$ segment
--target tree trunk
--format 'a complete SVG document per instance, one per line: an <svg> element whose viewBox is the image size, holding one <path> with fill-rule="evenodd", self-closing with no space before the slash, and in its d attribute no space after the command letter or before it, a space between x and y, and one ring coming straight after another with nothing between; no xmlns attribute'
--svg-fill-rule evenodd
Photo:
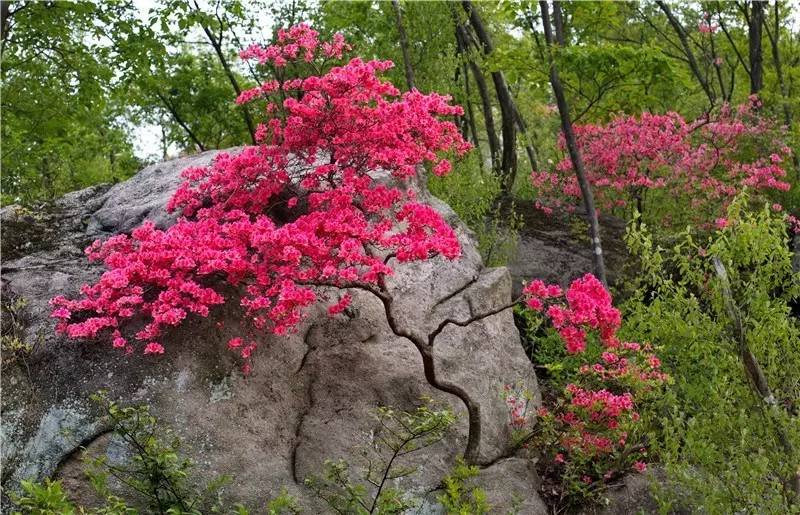
<svg viewBox="0 0 800 515"><path fill-rule="evenodd" d="M550 80L558 107L562 127L571 161L577 177L590 227L590 235L593 246L593 255L595 274L602 283L607 286L606 272L605 268L599 224L591 187L586 177L583 161L573 129L569 113L569 108L552 54L548 52L548 57L550 69ZM539 2L548 50L552 50L555 42L550 22L547 2L543 0ZM554 2L554 9L560 9L558 2Z"/></svg>
<svg viewBox="0 0 800 515"><path fill-rule="evenodd" d="M513 104L515 121L516 121L519 131L525 141L525 148L529 161L532 170L537 170L539 169L537 153L535 148L528 137L527 126L515 102Z"/></svg>
<svg viewBox="0 0 800 515"><path fill-rule="evenodd" d="M498 98L501 108L503 148L502 165L501 163L503 185L503 189L500 195L507 198L511 197L517 173L516 128L514 113L513 102L505 82L502 72L493 72L492 76L495 87L498 93Z"/></svg>
<svg viewBox="0 0 800 515"><path fill-rule="evenodd" d="M410 59L407 34L404 27L401 8L398 0L392 0L392 5L394 9L396 22L403 58L406 81L409 90L415 89L414 75Z"/></svg>
<svg viewBox="0 0 800 515"><path fill-rule="evenodd" d="M233 88L237 97L241 94L242 91L237 79L233 73L221 47L221 42L215 36L211 30L205 24L201 23L200 26L214 49L227 77ZM239 106L239 107L251 138L252 143L256 145L255 128L251 117L246 105ZM201 10L196 0L194 2L196 12L200 12Z"/></svg>
<svg viewBox="0 0 800 515"><path fill-rule="evenodd" d="M770 31L768 23L763 23L770 41L773 62L779 86L783 100L782 104L784 123L789 131L793 129L793 115L790 100L790 91L784 75L779 46L780 23L779 10L780 2L774 3L774 33ZM797 152L792 152L792 159L796 170L800 175L800 157L798 157Z"/></svg>
<svg viewBox="0 0 800 515"><path fill-rule="evenodd" d="M724 102L729 102L733 92L731 88L729 94L726 94L726 89L722 73L721 67L721 63L716 59L720 59L716 57L713 64L715 72L720 88L720 95ZM718 56L717 51L715 43L715 39L713 35L710 35L709 39L710 43L711 53L712 56Z"/></svg>
<svg viewBox="0 0 800 515"><path fill-rule="evenodd" d="M553 22L555 33L555 40L558 45L562 48L566 46L564 31L564 26L561 9L554 3L553 14Z"/></svg>
<svg viewBox="0 0 800 515"><path fill-rule="evenodd" d="M468 413L468 431L467 442L464 454L465 461L471 465L477 464L479 459L482 427L480 413L480 406L472 398L467 391L455 384L439 378L436 372L434 353L434 343L438 333L434 332L428 335L428 341L416 334L400 326L396 318L392 307L393 298L386 293L385 283L381 282L381 292L370 289L366 290L378 296L383 305L388 325L394 334L407 339L417 348L422 359L425 378L429 385L443 392L454 395L462 401ZM479 315L467 321L465 325L485 317L484 315Z"/></svg>
<svg viewBox="0 0 800 515"><path fill-rule="evenodd" d="M781 422L782 411L771 390L767 378L756 357L748 345L744 326L731 289L727 271L718 256L712 256L712 262L717 276L720 282L724 305L731 322L733 335L737 345L740 358L742 362L751 387L764 405L765 413L774 425L777 431L777 435L786 455L790 459L794 458L795 450L789 433ZM792 504L800 504L800 466L795 464L794 469L784 481L784 485L792 494L789 500Z"/></svg>
<svg viewBox="0 0 800 515"><path fill-rule="evenodd" d="M673 14L669 6L664 1L656 1L657 4L666 15L670 24L677 35L688 61L691 70L706 94L712 106L716 103L716 98L715 93L706 79L701 72L698 65L694 54L689 43L687 34L684 28Z"/></svg>
<svg viewBox="0 0 800 515"><path fill-rule="evenodd" d="M177 111L175 107L163 94L156 90L156 95L162 102L168 110L177 124L186 132L189 137L196 145L201 152L207 149L186 123Z"/></svg>
<svg viewBox="0 0 800 515"><path fill-rule="evenodd" d="M511 196L513 186L516 178L517 166L516 141L516 123L514 103L502 71L495 71L491 73L501 111L501 127L503 142L503 148L500 175L503 185L501 195L507 198ZM491 39L477 11L469 0L462 0L462 5L469 17L470 23L480 42L484 55L489 56L494 49Z"/></svg>
<svg viewBox="0 0 800 515"><path fill-rule="evenodd" d="M467 120L469 132L470 130L473 144L478 155L480 171L484 171L484 166L483 157L479 142L471 96L469 73L468 75L466 60L462 64L462 72L464 79L466 103L468 120Z"/></svg>
<svg viewBox="0 0 800 515"><path fill-rule="evenodd" d="M11 13L10 8L10 0L2 0L0 3L0 30L2 33L2 45L4 49L9 34Z"/></svg>
<svg viewBox="0 0 800 515"><path fill-rule="evenodd" d="M469 56L468 50L469 46L469 36L465 28L455 16L456 28L457 49L464 55L473 74L481 101L484 120L493 171L498 172L499 168L499 153L500 143L497 136L491 102L486 81L484 76L479 66Z"/></svg>
<svg viewBox="0 0 800 515"><path fill-rule="evenodd" d="M761 43L765 1L757 0L753 0L752 6L752 10L749 23L749 32L748 37L749 41L750 81L751 86L750 91L751 94L758 94L763 86L763 68L762 45Z"/></svg>

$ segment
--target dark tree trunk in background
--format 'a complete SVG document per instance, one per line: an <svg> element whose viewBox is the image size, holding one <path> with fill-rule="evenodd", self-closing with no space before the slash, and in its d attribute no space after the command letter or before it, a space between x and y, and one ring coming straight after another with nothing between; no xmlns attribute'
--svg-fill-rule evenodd
<svg viewBox="0 0 800 515"><path fill-rule="evenodd" d="M414 75L410 59L407 34L404 27L401 8L398 0L392 0L392 4L395 14L395 18L403 57L405 76L409 91L415 89Z"/></svg>
<svg viewBox="0 0 800 515"><path fill-rule="evenodd" d="M793 127L793 116L791 104L791 93L784 75L779 45L780 25L780 2L775 2L773 11L774 21L773 31L770 30L769 25L765 20L763 25L767 33L770 43L773 63L776 73L779 86L783 100L782 105L783 111L784 123L790 133ZM798 174L800 174L800 158L795 150L792 154L793 163Z"/></svg>
<svg viewBox="0 0 800 515"><path fill-rule="evenodd" d="M482 152L480 147L477 129L475 119L474 109L472 104L470 82L467 62L464 60L461 65L461 71L463 75L467 110L467 127L471 135L472 142L478 155L479 165L481 171L484 171L484 165ZM466 59L461 48L457 51L462 55L462 59Z"/></svg>
<svg viewBox="0 0 800 515"><path fill-rule="evenodd" d="M790 96L789 90L784 76L779 44L780 26L779 2L775 2L773 14L774 18L774 25L771 32L768 22L764 24L770 42L772 58L781 94L784 100L783 104L784 122L790 130L792 126L792 115L791 106L789 102Z"/></svg>
<svg viewBox="0 0 800 515"><path fill-rule="evenodd" d="M8 0L0 1L0 32L2 32L2 42L5 43L8 37L9 30L10 26L9 20L11 15L10 8L10 3Z"/></svg>
<svg viewBox="0 0 800 515"><path fill-rule="evenodd" d="M497 72L502 80L502 84L508 99L507 103L517 129L524 139L525 150L530 162L532 169L538 169L538 164L537 153L535 147L529 138L528 129L527 125L509 89L502 72ZM485 55L489 55L494 49L491 39L482 22L481 18L472 6L470 0L465 0L463 3L470 17L471 25L480 27L476 31ZM498 90L498 98L500 98L500 94ZM503 105L501 100L501 110Z"/></svg>
<svg viewBox="0 0 800 515"><path fill-rule="evenodd" d="M462 52L475 79L477 89L480 97L490 154L492 168L496 173L499 169L499 151L500 143L496 132L491 102L486 81L484 76L479 66L469 56L469 45L470 39L466 29L460 22L456 13L454 11L454 18L456 26L456 37L458 50ZM477 142L477 133L475 137Z"/></svg>
<svg viewBox="0 0 800 515"><path fill-rule="evenodd" d="M562 48L566 46L564 31L564 24L562 16L562 12L558 5L554 4L553 13L553 22L555 34L555 42Z"/></svg>
<svg viewBox="0 0 800 515"><path fill-rule="evenodd" d="M188 125L182 118L173 104L161 92L157 91L155 93L165 106L175 121L187 134L201 152L207 149L204 145L194 133Z"/></svg>
<svg viewBox="0 0 800 515"><path fill-rule="evenodd" d="M764 8L767 3L760 0L754 0L752 4L752 10L749 21L749 50L750 72L750 94L758 94L763 87L763 65L762 46L761 42L762 38L762 31L764 16Z"/></svg>
<svg viewBox="0 0 800 515"><path fill-rule="evenodd" d="M481 104L490 152L490 157L493 170L499 173L500 167L500 141L497 134L492 106L487 83L480 67L476 62L469 60L469 66L475 79L476 84L481 100Z"/></svg>
<svg viewBox="0 0 800 515"><path fill-rule="evenodd" d="M726 87L722 73L721 64L718 64L715 58L714 64L714 68L718 83L720 87L720 96L724 102L730 102L733 94L733 89L732 85L726 94ZM709 38L710 43L711 55L716 56L718 55L715 43L715 39L713 36Z"/></svg>
<svg viewBox="0 0 800 515"><path fill-rule="evenodd" d="M501 72L492 72L492 76L501 109L503 149L501 167L501 177L503 185L501 196L510 197L516 177L517 169L516 136L515 118L510 95Z"/></svg>
<svg viewBox="0 0 800 515"><path fill-rule="evenodd" d="M2 0L0 3L0 34L1 38L0 45L0 56L5 51L12 27L12 19L16 13L26 8L29 4L18 2L20 1L15 2L15 9L11 10L11 0Z"/></svg>
<svg viewBox="0 0 800 515"><path fill-rule="evenodd" d="M530 164L532 170L538 170L539 168L537 154L534 146L529 140L527 125L519 110L517 105L513 102L512 106L514 109L514 117L521 135L522 135L525 140L525 148Z"/></svg>
<svg viewBox="0 0 800 515"><path fill-rule="evenodd" d="M590 236L592 240L595 275L607 287L606 273L599 224L591 187L586 177L583 161L572 126L569 112L569 108L552 54L548 53L550 72L550 80L558 108L562 127L571 161L577 177L590 227ZM556 43L550 23L548 5L546 1L539 2L548 50L552 52L552 48ZM560 9L558 2L554 2L554 10ZM563 33L563 26L560 31Z"/></svg>
<svg viewBox="0 0 800 515"><path fill-rule="evenodd" d="M237 97L241 94L242 90L230 66L222 48L222 43L214 34L208 26L201 22L201 27L215 51L216 54ZM257 143L255 135L255 127L246 105L239 106L253 144ZM201 12L199 4L194 0L194 4L196 12Z"/></svg>
<svg viewBox="0 0 800 515"><path fill-rule="evenodd" d="M716 97L714 92L707 80L700 70L694 54L689 43L688 36L684 28L671 11L669 5L662 1L656 1L657 4L666 15L670 24L678 37L691 70L693 74L700 84L707 96L712 106L716 103Z"/></svg>
<svg viewBox="0 0 800 515"><path fill-rule="evenodd" d="M503 147L500 176L503 184L501 196L509 198L512 192L517 170L516 137L516 123L514 103L502 71L495 71L491 73L501 111ZM469 0L462 0L462 5L469 17L470 23L481 45L484 55L489 56L494 49L491 39L477 11Z"/></svg>

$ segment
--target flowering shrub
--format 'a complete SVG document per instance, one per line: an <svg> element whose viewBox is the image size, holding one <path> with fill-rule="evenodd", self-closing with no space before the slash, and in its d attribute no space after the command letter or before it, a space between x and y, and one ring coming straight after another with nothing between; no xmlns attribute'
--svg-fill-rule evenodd
<svg viewBox="0 0 800 515"><path fill-rule="evenodd" d="M427 163L437 175L450 173L451 163L437 154L447 151L462 154L470 148L453 123L440 118L463 114L460 107L449 105L449 97L412 91L402 94L379 76L393 65L388 61L354 59L332 67L350 48L339 34L326 43L308 26L303 24L279 32L276 44L266 47L253 45L240 54L270 68L277 79L242 93L236 102L266 100L267 121L257 127L258 144L233 155L221 153L210 167L185 169L183 182L170 201L167 209L182 214L177 223L164 231L147 222L130 233L95 242L85 250L90 260L102 262L107 269L95 284L82 286L80 299L57 297L51 301L58 330L73 338L107 337L114 347L132 351L132 342L121 332L125 323L141 317L146 323L135 335L145 354L162 354L164 329L179 325L191 314L208 317L214 307L229 302L230 285L242 295L237 302L252 331L266 330L283 335L297 326L309 305L329 299L331 315L344 311L352 297L324 298L311 286L358 287L372 291L382 288L384 277L392 273L390 257L402 263L441 255L452 260L461 254L454 232L433 208L416 201L414 190L378 182L373 171L383 170L400 183L416 175L418 167ZM246 334L227 343L247 361L257 344ZM304 66L305 78L290 78Z"/></svg>
<svg viewBox="0 0 800 515"><path fill-rule="evenodd" d="M667 225L688 222L707 224L721 214L734 196L746 187L759 193L780 192L790 189L782 163L791 155L791 150L781 142L783 134L774 121L759 115L760 101L753 95L748 103L732 109L725 104L715 118L708 116L689 123L674 111L663 115L643 113L638 117L622 115L605 126L591 125L576 126L575 131L586 166L587 178L593 186L598 207L605 211L634 207L647 214L646 198L654 197L652 204L659 206L659 220ZM580 204L580 191L569 157L565 157L552 171L534 170L530 178L540 197L537 207L548 214L556 206L572 210ZM675 218L664 216L665 204L662 200L675 205ZM563 136L559 144L564 147Z"/></svg>
<svg viewBox="0 0 800 515"><path fill-rule="evenodd" d="M621 324L620 311L613 306L611 296L594 275L588 274L572 282L566 293L556 285L546 285L540 280L533 281L524 288L529 317L537 324L547 320L557 336L563 352L557 366L568 369L561 374L561 381L553 380L553 399L537 412L536 425L530 438L545 455L540 463L545 479L544 494L562 503L590 497L599 491L603 484L633 470L640 472L646 471L647 448L643 440L643 430L638 409L669 378L660 369L661 363L650 345L622 341L616 336ZM522 409L524 396L512 390L512 395L505 395L512 414L512 427L519 430L526 425L527 404Z"/></svg>

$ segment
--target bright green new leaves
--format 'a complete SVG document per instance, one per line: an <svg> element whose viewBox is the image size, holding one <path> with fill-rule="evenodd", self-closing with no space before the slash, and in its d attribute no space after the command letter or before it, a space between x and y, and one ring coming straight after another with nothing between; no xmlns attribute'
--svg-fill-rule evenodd
<svg viewBox="0 0 800 515"><path fill-rule="evenodd" d="M750 214L745 196L734 202L728 212L727 227L712 234L707 241L698 241L687 232L668 250L656 245L646 229L630 231L627 242L640 261L642 274L636 293L625 305L625 336L648 340L660 347L664 370L675 378L662 403L648 415L659 428L651 435L652 449L665 464L668 481L660 487L659 497L664 507L712 512L792 513L798 506L790 503L791 493L784 481L797 473L800 443L800 418L797 411L800 400L800 323L791 313L800 298L800 274L793 273L784 217L766 209ZM758 360L777 403L770 409L750 385L712 263L712 256L718 257L727 270L736 307L743 324L745 342ZM787 434L793 452L788 452L781 435Z"/></svg>
<svg viewBox="0 0 800 515"><path fill-rule="evenodd" d="M126 106L122 98L115 94L114 83L118 76L113 65L119 56L102 31L122 24L130 5L122 2L97 3L43 2L20 2L12 2L2 48L2 178L3 202L25 202L54 197L65 192L97 183L123 179L139 168L141 164L133 157L132 146L127 137L124 117Z"/></svg>

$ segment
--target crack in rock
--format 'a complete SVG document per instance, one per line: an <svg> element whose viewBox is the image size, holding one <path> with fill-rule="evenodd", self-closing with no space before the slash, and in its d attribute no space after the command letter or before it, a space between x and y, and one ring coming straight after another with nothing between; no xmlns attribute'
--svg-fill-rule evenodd
<svg viewBox="0 0 800 515"><path fill-rule="evenodd" d="M301 441L300 434L305 418L310 412L314 405L314 400L313 391L317 378L317 374L312 372L305 387L305 406L299 413L295 422L294 436L294 440L292 444L290 464L292 479L297 484L302 483L297 474L297 454ZM313 331L317 326L312 324L304 335L303 341L307 349L295 374L299 374L305 366L310 355L316 348L311 345L310 340Z"/></svg>
<svg viewBox="0 0 800 515"><path fill-rule="evenodd" d="M451 293L436 302L432 307L436 307L450 300L456 296L464 292L473 285L479 280L480 276L479 274L474 274L466 283Z"/></svg>

